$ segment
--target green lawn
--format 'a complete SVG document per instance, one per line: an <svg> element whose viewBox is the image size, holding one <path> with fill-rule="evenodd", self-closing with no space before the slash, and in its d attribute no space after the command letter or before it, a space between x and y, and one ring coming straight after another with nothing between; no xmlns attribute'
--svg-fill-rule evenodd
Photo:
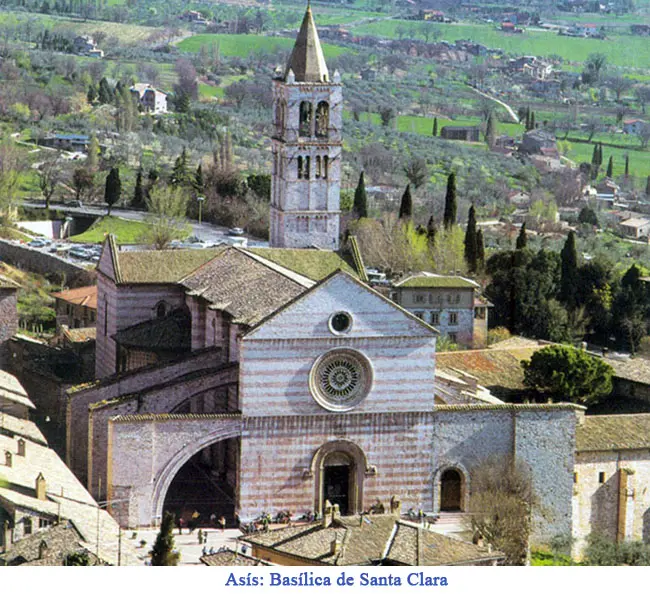
<svg viewBox="0 0 650 594"><path fill-rule="evenodd" d="M244 35L228 34L199 34L182 40L177 47L182 51L196 53L203 45L219 44L220 54L224 57L247 57L252 54L258 53L272 53L278 51L290 51L294 44L294 39L248 34ZM326 58L334 58L349 50L345 48L328 44L321 44Z"/></svg>
<svg viewBox="0 0 650 594"><path fill-rule="evenodd" d="M78 243L100 243L104 241L107 233L115 234L118 244L131 244L142 243L149 228L148 224L141 222L122 219L114 216L106 216L97 220L88 230L81 234L70 237L70 241Z"/></svg>
<svg viewBox="0 0 650 594"><path fill-rule="evenodd" d="M441 39L453 42L460 39L469 39L495 49L501 49L505 52L519 55L532 54L539 56L560 55L565 61L584 62L590 53L604 53L611 64L631 68L650 68L650 44L647 37L627 35L612 35L611 39L601 40L560 36L555 33L546 31L527 31L522 34L507 34L497 30L496 25L486 24L454 23L450 24L431 25L440 31ZM397 38L398 27L416 31L419 23L405 20L387 20L357 26L352 29L353 33L364 35L374 35L391 38Z"/></svg>
<svg viewBox="0 0 650 594"><path fill-rule="evenodd" d="M205 98L209 99L213 98L218 97L220 98L224 96L223 88L204 83L199 83L199 94L201 98Z"/></svg>
<svg viewBox="0 0 650 594"><path fill-rule="evenodd" d="M650 151L630 150L603 146L603 163L600 171L601 175L605 173L609 157L613 156L614 161L613 173L614 177L624 175L625 155L629 153L630 161L630 175L644 178L650 174ZM577 163L584 162L591 162L593 151L593 144L573 142L567 156L569 158Z"/></svg>

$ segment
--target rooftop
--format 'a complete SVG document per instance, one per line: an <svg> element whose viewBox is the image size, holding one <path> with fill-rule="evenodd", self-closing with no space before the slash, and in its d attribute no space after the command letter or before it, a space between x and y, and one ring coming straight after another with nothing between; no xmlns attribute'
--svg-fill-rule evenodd
<svg viewBox="0 0 650 594"><path fill-rule="evenodd" d="M640 449L650 449L650 414L617 414L615 415L599 415L585 416L583 423L578 425L576 429L576 451L602 451Z"/></svg>
<svg viewBox="0 0 650 594"><path fill-rule="evenodd" d="M406 288L469 288L474 289L480 287L477 283L469 279L459 276L447 276L435 274L427 272L423 272L413 275L395 283L395 287Z"/></svg>
<svg viewBox="0 0 650 594"><path fill-rule="evenodd" d="M205 555L200 558L201 563L210 566L259 566L257 565L267 566L271 565L270 563L242 553L228 549L218 551L217 553Z"/></svg>
<svg viewBox="0 0 650 594"><path fill-rule="evenodd" d="M72 289L50 294L56 299L60 299L66 302L87 307L93 309L97 310L97 286L93 285Z"/></svg>
<svg viewBox="0 0 650 594"><path fill-rule="evenodd" d="M146 350L160 351L187 352L191 347L191 320L188 314L182 310L178 310L164 317L145 321L118 331L114 338L116 343L122 347L139 348Z"/></svg>
<svg viewBox="0 0 650 594"><path fill-rule="evenodd" d="M404 565L466 565L501 559L504 555L497 553L489 553L487 549L427 530L419 525L404 521L393 515L365 515L335 518L327 528L318 522L259 533L244 537L239 540L305 561L313 565L332 565L336 566L397 564ZM339 546L332 546L337 541Z"/></svg>
<svg viewBox="0 0 650 594"><path fill-rule="evenodd" d="M329 75L313 18L310 5L308 5L290 57L285 72L285 81L291 70L295 77L295 82L305 82L314 83L325 82L329 81Z"/></svg>

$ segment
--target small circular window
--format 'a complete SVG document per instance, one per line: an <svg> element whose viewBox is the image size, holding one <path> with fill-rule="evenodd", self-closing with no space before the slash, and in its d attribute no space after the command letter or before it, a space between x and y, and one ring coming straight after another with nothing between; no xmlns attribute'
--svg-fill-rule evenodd
<svg viewBox="0 0 650 594"><path fill-rule="evenodd" d="M351 329L352 323L352 319L349 313L343 312L338 312L331 316L329 323L331 329L335 333L347 333Z"/></svg>
<svg viewBox="0 0 650 594"><path fill-rule="evenodd" d="M348 349L335 349L323 355L314 363L310 375L310 389L315 400L323 407L331 411L343 412L351 409L358 405L366 396L370 390L372 379L372 369L368 360L359 352Z"/></svg>

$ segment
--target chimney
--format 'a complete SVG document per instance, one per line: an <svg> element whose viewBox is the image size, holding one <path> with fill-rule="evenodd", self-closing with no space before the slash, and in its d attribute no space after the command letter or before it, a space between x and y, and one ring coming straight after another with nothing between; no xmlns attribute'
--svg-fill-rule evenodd
<svg viewBox="0 0 650 594"><path fill-rule="evenodd" d="M332 507L332 521L336 521L341 519L341 516L339 504L334 504Z"/></svg>
<svg viewBox="0 0 650 594"><path fill-rule="evenodd" d="M42 501L46 500L46 482L45 477L40 472L35 481L36 498Z"/></svg>
<svg viewBox="0 0 650 594"><path fill-rule="evenodd" d="M11 452L7 451L5 451L5 462L6 466L11 468L12 466L12 456Z"/></svg>
<svg viewBox="0 0 650 594"><path fill-rule="evenodd" d="M331 503L327 499L325 502L322 520L322 527L327 528L331 525L332 521L333 512Z"/></svg>
<svg viewBox="0 0 650 594"><path fill-rule="evenodd" d="M336 537L331 541L330 546L330 554L332 555L336 555L340 552L341 546L341 544L337 537Z"/></svg>
<svg viewBox="0 0 650 594"><path fill-rule="evenodd" d="M26 443L24 439L20 438L17 443L18 447L17 454L23 457L27 454L25 454L26 448Z"/></svg>

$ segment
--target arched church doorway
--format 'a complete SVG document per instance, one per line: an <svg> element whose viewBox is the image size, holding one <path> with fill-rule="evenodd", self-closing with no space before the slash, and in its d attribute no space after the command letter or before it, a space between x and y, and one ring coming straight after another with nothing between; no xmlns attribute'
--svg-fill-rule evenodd
<svg viewBox="0 0 650 594"><path fill-rule="evenodd" d="M232 438L219 441L207 446L191 457L180 469L171 481L164 500L163 513L168 511L174 514L177 521L183 518L185 525L192 527L214 526L222 516L226 518L227 526L235 526L238 463L240 444L240 438Z"/></svg>
<svg viewBox="0 0 650 594"><path fill-rule="evenodd" d="M440 481L440 511L462 511L462 476L456 469L447 469L442 474Z"/></svg>
<svg viewBox="0 0 650 594"><path fill-rule="evenodd" d="M338 504L341 515L349 515L353 506L353 502L355 490L355 476L354 463L348 455L343 452L335 451L327 455L324 460L323 467L323 493L322 502L328 501L333 505Z"/></svg>

